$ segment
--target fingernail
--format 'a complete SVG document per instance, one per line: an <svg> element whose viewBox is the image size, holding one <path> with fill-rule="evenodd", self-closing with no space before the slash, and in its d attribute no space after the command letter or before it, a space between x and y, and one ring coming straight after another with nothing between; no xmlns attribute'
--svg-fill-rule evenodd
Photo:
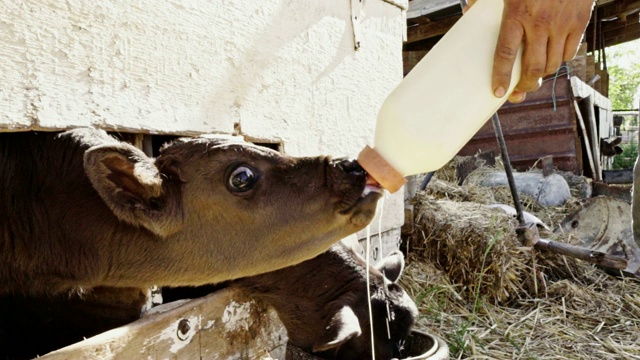
<svg viewBox="0 0 640 360"><path fill-rule="evenodd" d="M505 94L505 89L503 87L499 87L494 90L494 95L499 98L502 98Z"/></svg>
<svg viewBox="0 0 640 360"><path fill-rule="evenodd" d="M515 101L518 102L522 102L524 100L525 94L526 93L520 92L515 92L512 94Z"/></svg>

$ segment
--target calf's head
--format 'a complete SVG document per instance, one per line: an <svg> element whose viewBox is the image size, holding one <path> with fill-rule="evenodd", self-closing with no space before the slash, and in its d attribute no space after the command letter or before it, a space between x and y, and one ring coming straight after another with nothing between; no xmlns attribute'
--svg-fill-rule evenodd
<svg viewBox="0 0 640 360"><path fill-rule="evenodd" d="M115 141L97 144L86 151L84 157L85 171L93 186L110 209L121 221L143 228L158 238L159 262L170 258L184 261L184 267L179 269L172 265L174 277L160 285L197 285L247 276L274 270L309 259L323 252L340 239L365 227L374 215L380 189L366 184L365 172L352 162L331 160L325 157L294 158L232 138L215 138L202 137L179 139L163 148L156 159L150 158L133 146Z"/></svg>
<svg viewBox="0 0 640 360"><path fill-rule="evenodd" d="M326 252L311 260L273 272L239 280L235 285L246 289L251 295L261 299L274 307L287 330L290 344L320 357L330 359L371 359L371 330L366 278L366 262L349 248L339 243ZM393 252L375 266L369 267L371 301L376 359L387 359L400 356L404 340L411 330L418 312L415 304L397 282L403 270L404 258L400 252Z"/></svg>
<svg viewBox="0 0 640 360"><path fill-rule="evenodd" d="M404 342L411 330L418 314L417 307L413 301L397 282L402 273L404 265L404 256L397 251L392 253L375 266L370 268L371 294L370 302L373 322L373 336L375 359L388 359L400 357ZM352 304L344 306L334 314L320 339L314 345L311 350L322 357L334 359L360 359L371 358L372 340L368 305L365 301L361 300Z"/></svg>

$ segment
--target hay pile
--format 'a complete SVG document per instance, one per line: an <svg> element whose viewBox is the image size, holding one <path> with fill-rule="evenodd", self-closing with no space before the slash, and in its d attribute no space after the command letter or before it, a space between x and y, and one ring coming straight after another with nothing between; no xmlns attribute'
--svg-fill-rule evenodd
<svg viewBox="0 0 640 360"><path fill-rule="evenodd" d="M451 358L489 359L640 359L640 282L634 279L617 279L584 262L523 247L515 235L516 219L486 205L496 203L513 205L508 189L491 189L467 185L457 186L449 168L444 168L444 175L438 172L425 191L419 192L415 200L416 213L414 234L405 241L408 255L403 285L418 305L421 315L417 327L443 338L450 346ZM544 208L525 196L521 199L526 210L537 216L553 229L579 203L579 199L572 199L564 207ZM542 230L541 236L561 241L567 241Z"/></svg>

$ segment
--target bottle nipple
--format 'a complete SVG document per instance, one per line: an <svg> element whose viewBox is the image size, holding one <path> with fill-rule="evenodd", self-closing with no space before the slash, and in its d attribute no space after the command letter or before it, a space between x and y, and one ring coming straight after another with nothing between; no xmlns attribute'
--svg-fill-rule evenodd
<svg viewBox="0 0 640 360"><path fill-rule="evenodd" d="M367 145L359 154L357 160L361 167L384 188L388 190L390 193L394 193L400 189L405 184L407 180L381 156L374 149Z"/></svg>

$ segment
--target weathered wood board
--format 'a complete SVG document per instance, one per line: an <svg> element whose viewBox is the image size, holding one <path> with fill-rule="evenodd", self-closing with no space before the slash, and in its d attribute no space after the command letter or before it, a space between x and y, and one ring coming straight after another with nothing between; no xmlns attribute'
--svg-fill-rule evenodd
<svg viewBox="0 0 640 360"><path fill-rule="evenodd" d="M55 351L39 358L43 360L92 359L98 360L133 359L258 359L281 358L287 343L286 330L278 318L274 310L252 300L238 290L232 289L224 289L202 298L172 302L152 309L139 320L128 325L114 329L72 345Z"/></svg>

